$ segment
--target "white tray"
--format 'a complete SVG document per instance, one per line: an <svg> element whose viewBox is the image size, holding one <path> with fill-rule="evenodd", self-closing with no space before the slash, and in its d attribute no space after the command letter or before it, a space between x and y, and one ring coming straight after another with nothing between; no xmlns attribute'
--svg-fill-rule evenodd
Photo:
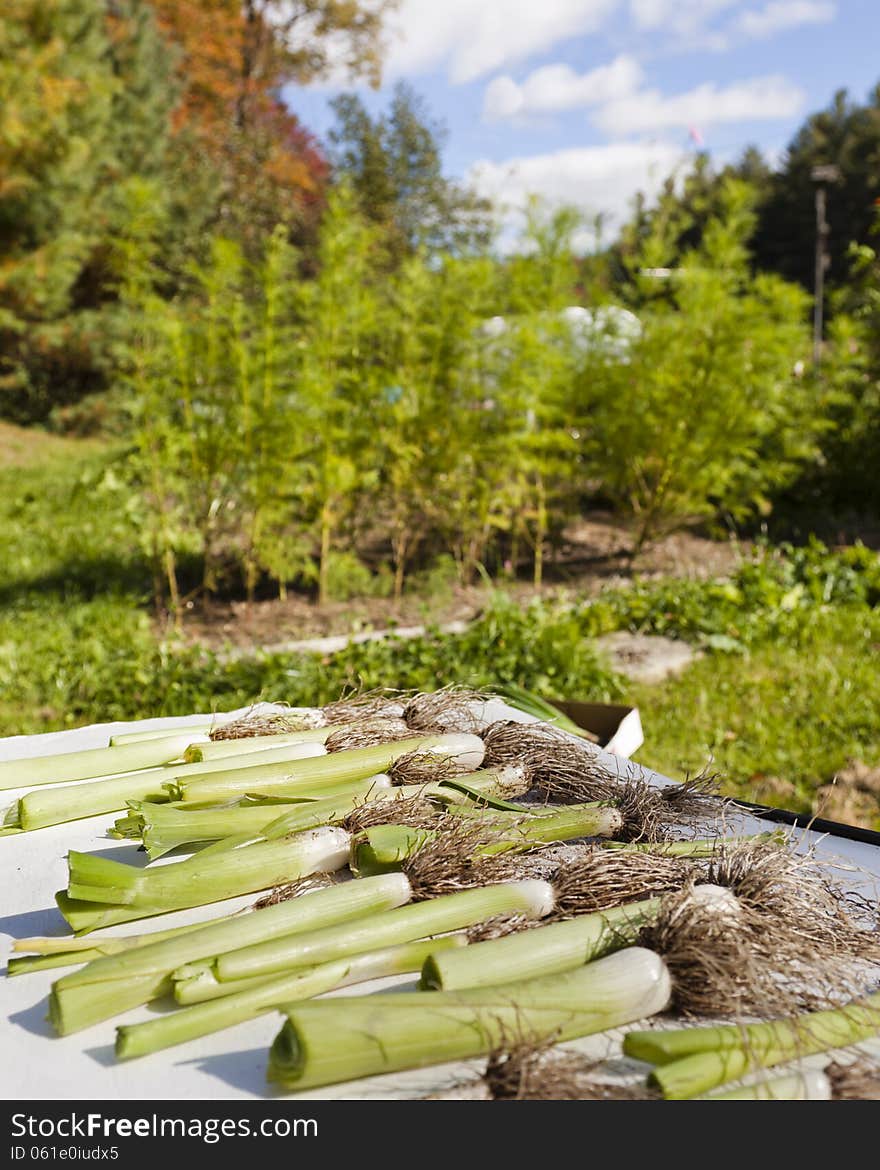
<svg viewBox="0 0 880 1170"><path fill-rule="evenodd" d="M112 1056L116 1024L149 1019L155 1009L145 1006L66 1038L55 1037L45 1019L47 994L52 981L64 971L43 971L2 982L0 1100L226 1100L276 1097L265 1081L266 1053L282 1019L274 1013L174 1049L119 1065ZM98 851L130 863L145 864L146 858L133 844L104 837L118 813L19 836L0 838L0 953L5 961L11 939L37 935L62 935L69 932L54 904L54 893L67 884L65 855L69 849ZM468 1066L441 1066L417 1072L390 1075L298 1095L298 1099L381 1098L416 1098L441 1091L463 1077L476 1075L479 1061ZM880 849L867 843L802 832L803 847L814 845L849 885L876 899L880 885ZM35 736L0 739L0 760L105 746L110 735L134 729L135 724L118 722ZM117 929L117 934L158 929L214 917L253 902L253 895ZM336 994L357 994L385 986L414 985L410 976L347 989ZM528 721L528 717L494 701L486 710L487 719L506 718ZM578 1042L578 1046L598 1056L610 1050L608 1036ZM757 832L769 826L745 814L730 832ZM183 720L154 719L137 725L145 729ZM20 792L0 793L0 806L15 799ZM626 769L626 762L606 755L610 767Z"/></svg>

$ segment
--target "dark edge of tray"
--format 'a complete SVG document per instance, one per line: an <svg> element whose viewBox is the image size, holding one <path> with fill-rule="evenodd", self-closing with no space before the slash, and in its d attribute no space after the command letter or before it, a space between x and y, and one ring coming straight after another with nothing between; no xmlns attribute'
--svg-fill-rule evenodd
<svg viewBox="0 0 880 1170"><path fill-rule="evenodd" d="M816 817L809 813L800 813L754 803L734 798L733 804L750 812L763 819L813 831L820 834L827 834L868 844L880 848L880 832Z"/></svg>

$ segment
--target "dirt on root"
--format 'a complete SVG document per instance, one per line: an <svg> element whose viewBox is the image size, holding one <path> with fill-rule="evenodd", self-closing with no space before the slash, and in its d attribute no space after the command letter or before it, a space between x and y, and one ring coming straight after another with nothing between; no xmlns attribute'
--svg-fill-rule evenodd
<svg viewBox="0 0 880 1170"><path fill-rule="evenodd" d="M295 640L384 629L471 621L481 613L489 597L485 585L452 585L443 593L429 598L407 590L398 602L391 598L362 598L328 603L319 607L311 596L290 591L285 599L247 601L195 601L188 604L183 621L184 636L190 641L218 649L264 647ZM503 579L497 584L523 603L536 596L551 597L573 593L590 596L609 585L625 585L633 579L669 576L694 579L729 575L748 548L731 541L716 541L688 531L671 535L647 548L634 563L631 558L632 537L628 529L608 515L595 515L571 525L545 565L545 582L539 589L526 578L526 566L516 579Z"/></svg>

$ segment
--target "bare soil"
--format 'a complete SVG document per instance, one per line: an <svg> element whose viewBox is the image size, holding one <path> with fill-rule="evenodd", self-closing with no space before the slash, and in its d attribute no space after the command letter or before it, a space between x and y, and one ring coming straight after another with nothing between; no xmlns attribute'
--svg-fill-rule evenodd
<svg viewBox="0 0 880 1170"><path fill-rule="evenodd" d="M482 584L450 587L445 594L429 598L407 591L398 603L390 598L367 598L329 603L320 608L310 596L291 592L285 600L192 602L187 608L182 629L188 641L218 648L269 646L291 640L406 626L473 620L487 603L487 588ZM637 576L643 578L674 576L681 578L723 577L731 572L746 548L732 541L715 541L695 533L679 532L646 549L634 564L630 558L631 538L627 529L609 516L597 515L572 525L545 570L545 582L539 589L525 579L498 582L509 593L523 601L538 595L545 597L574 594L591 596L607 585L625 585Z"/></svg>

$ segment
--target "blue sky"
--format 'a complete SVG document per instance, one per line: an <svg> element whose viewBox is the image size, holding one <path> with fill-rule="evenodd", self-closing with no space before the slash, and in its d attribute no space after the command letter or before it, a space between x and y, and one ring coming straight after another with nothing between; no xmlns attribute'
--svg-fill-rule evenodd
<svg viewBox="0 0 880 1170"><path fill-rule="evenodd" d="M519 208L531 192L621 221L636 190L652 194L670 172L685 167L697 140L722 164L752 142L776 158L808 112L826 105L836 89L844 87L861 100L880 78L880 0L403 0L389 26L389 49L383 86L377 93L360 89L370 109L383 108L395 81L404 78L426 99L434 115L447 125L446 170L470 181L504 208ZM316 88L289 88L285 98L309 128L322 137L333 122L327 100L350 86L341 76Z"/></svg>

